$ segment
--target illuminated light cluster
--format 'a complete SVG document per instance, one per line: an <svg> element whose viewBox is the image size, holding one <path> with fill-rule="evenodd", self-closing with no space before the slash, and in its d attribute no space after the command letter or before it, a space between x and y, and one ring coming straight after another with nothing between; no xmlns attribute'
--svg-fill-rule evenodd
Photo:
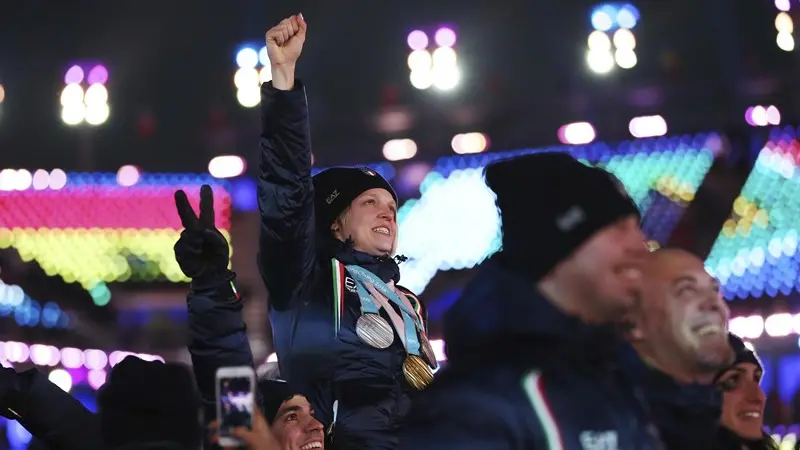
<svg viewBox="0 0 800 450"><path fill-rule="evenodd" d="M733 209L713 246L706 262L708 270L721 281L726 299L784 295L800 290L800 254L798 250L798 218L800 213L800 142L796 138L796 133L793 129L776 130L771 133L770 138L761 151L740 194L733 204Z"/></svg>
<svg viewBox="0 0 800 450"><path fill-rule="evenodd" d="M773 126L780 125L781 119L781 115L779 110L775 105L765 106L758 105L747 108L745 112L745 120L749 125L757 127Z"/></svg>
<svg viewBox="0 0 800 450"><path fill-rule="evenodd" d="M490 143L488 138L485 134L476 132L456 134L451 141L451 147L456 154L464 155L481 153L488 149Z"/></svg>
<svg viewBox="0 0 800 450"><path fill-rule="evenodd" d="M16 321L18 325L25 327L32 327L41 326L47 328L67 328L69 325L69 316L54 302L47 302L44 305L28 296L20 286L14 285L7 285L0 279L0 316L5 317L11 317Z"/></svg>
<svg viewBox="0 0 800 450"><path fill-rule="evenodd" d="M631 69L637 64L638 60L635 50L636 46L636 39L633 30L639 20L640 16L638 9L630 4L604 4L594 8L591 15L591 23L594 30L590 33L587 43L588 49L586 59L588 67L594 72L600 74L606 74L612 71L616 65L624 69Z"/></svg>
<svg viewBox="0 0 800 450"><path fill-rule="evenodd" d="M655 115L651 116L642 116L633 118L629 123L629 131L632 136L636 138L646 138L663 136L667 134L668 130L667 124L664 118L659 115Z"/></svg>
<svg viewBox="0 0 800 450"><path fill-rule="evenodd" d="M800 425L796 424L790 425L777 425L773 427L764 426L767 432L778 445L777 450L795 450L798 442L798 437L800 434Z"/></svg>
<svg viewBox="0 0 800 450"><path fill-rule="evenodd" d="M400 227L398 253L410 257L401 267L404 286L421 293L439 270L456 270L474 267L498 249L501 241L500 220L494 202L494 194L487 188L483 179L483 167L496 159L544 151L561 151L569 153L587 163L599 162L621 180L643 213L643 226L648 238L664 243L695 194L713 161L713 153L710 146L720 138L715 134L702 134L695 136L639 140L622 143L614 148L600 142L593 145L450 157L440 159L420 185L421 198L409 200L398 209L398 220Z"/></svg>
<svg viewBox="0 0 800 450"><path fill-rule="evenodd" d="M73 386L85 381L94 389L98 389L105 383L107 370L120 362L127 356L135 356L147 361L164 361L163 357L156 355L119 351L108 352L96 349L80 349L71 347L59 348L50 345L38 344L28 344L10 341L0 342L0 360L4 365L33 364L37 366L54 368L50 373L49 378L52 382L68 392Z"/></svg>
<svg viewBox="0 0 800 450"><path fill-rule="evenodd" d="M54 169L49 172L43 169L39 169L32 173L25 169L4 169L0 171L0 191L24 191L30 189L39 191L44 190L60 190L67 184L67 175L62 169Z"/></svg>
<svg viewBox="0 0 800 450"><path fill-rule="evenodd" d="M407 60L410 71L410 83L417 89L424 90L433 87L445 91L453 90L457 87L461 79L461 73L458 62L457 54L454 48L457 36L453 29L446 27L441 27L435 32L432 42L437 47L431 53L428 49L431 40L425 32L420 30L413 31L408 35L407 42L411 50Z"/></svg>
<svg viewBox="0 0 800 450"><path fill-rule="evenodd" d="M250 108L257 106L260 102L260 84L273 80L272 79L271 67L266 46L259 49L252 47L245 47L239 50L236 56L236 63L238 68L234 76L234 84L237 90L237 99L240 104L245 107Z"/></svg>
<svg viewBox="0 0 800 450"><path fill-rule="evenodd" d="M246 162L242 157L234 155L224 155L215 157L209 162L208 169L209 173L215 178L221 179L238 177L246 171Z"/></svg>
<svg viewBox="0 0 800 450"><path fill-rule="evenodd" d="M32 190L0 191L0 203L4 206L0 218L0 248L15 248L23 261L36 261L49 276L61 276L66 282L78 282L88 291L98 305L107 304L110 297L106 282L166 280L176 282L188 281L177 266L172 249L182 229L174 204L174 190L184 188L195 210L198 204L200 184L211 184L215 192L216 225L229 240L231 198L225 184L207 176L171 174L142 174L136 186L119 187L116 174L74 174L67 174L69 182L59 190Z"/></svg>
<svg viewBox="0 0 800 450"><path fill-rule="evenodd" d="M389 161L398 161L411 159L416 156L418 148L416 142L410 139L394 139L388 141L384 144L382 152L385 159Z"/></svg>
<svg viewBox="0 0 800 450"><path fill-rule="evenodd" d="M800 314L778 313L765 317L756 315L732 318L729 324L729 328L731 332L744 339L752 340L761 338L765 335L771 337L784 337L794 335L800 335Z"/></svg>
<svg viewBox="0 0 800 450"><path fill-rule="evenodd" d="M106 87L109 77L108 71L104 65L95 65L86 72L81 65L74 65L67 70L64 79L65 86L61 93L60 101L61 105L61 117L63 122L70 126L76 126L85 123L92 126L98 126L106 122L110 113L108 101L108 91Z"/></svg>
<svg viewBox="0 0 800 450"><path fill-rule="evenodd" d="M0 84L0 116L2 113L2 105L5 100L5 89L3 85L4 84Z"/></svg>
<svg viewBox="0 0 800 450"><path fill-rule="evenodd" d="M776 41L777 46L783 51L790 52L794 50L795 46L795 40L793 35L794 29L793 19L789 13L791 9L791 0L775 0L774 4L778 12L776 16L774 24L777 32Z"/></svg>
<svg viewBox="0 0 800 450"><path fill-rule="evenodd" d="M561 126L558 131L558 137L560 142L567 145L583 145L588 144L594 141L596 137L596 131L592 124L588 122L576 122Z"/></svg>

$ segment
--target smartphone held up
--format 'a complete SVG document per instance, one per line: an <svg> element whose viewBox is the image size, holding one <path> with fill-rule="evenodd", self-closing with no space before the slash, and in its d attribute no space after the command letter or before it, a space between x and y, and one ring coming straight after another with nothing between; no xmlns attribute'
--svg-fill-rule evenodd
<svg viewBox="0 0 800 450"><path fill-rule="evenodd" d="M252 367L243 366L239 367L223 367L217 370L216 375L217 413L217 419L219 426L220 446L232 446L241 445L240 441L231 434L232 429L243 427L251 429L253 425L253 412L255 405L256 374Z"/></svg>

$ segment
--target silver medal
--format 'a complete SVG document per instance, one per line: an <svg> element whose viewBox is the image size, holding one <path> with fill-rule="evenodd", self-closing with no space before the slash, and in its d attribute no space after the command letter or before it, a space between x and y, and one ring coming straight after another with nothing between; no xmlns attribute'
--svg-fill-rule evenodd
<svg viewBox="0 0 800 450"><path fill-rule="evenodd" d="M359 318L356 324L356 332L360 339L366 344L372 347L382 349L388 348L394 341L394 331L388 322L384 318L377 314L371 313L366 313Z"/></svg>

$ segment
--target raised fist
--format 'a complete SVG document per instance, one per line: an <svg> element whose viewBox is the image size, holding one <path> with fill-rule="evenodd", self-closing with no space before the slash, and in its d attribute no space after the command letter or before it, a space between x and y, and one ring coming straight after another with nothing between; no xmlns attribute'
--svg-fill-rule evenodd
<svg viewBox="0 0 800 450"><path fill-rule="evenodd" d="M273 66L292 65L296 62L301 52L306 36L306 31L307 25L301 13L287 18L266 32L266 45L269 59Z"/></svg>

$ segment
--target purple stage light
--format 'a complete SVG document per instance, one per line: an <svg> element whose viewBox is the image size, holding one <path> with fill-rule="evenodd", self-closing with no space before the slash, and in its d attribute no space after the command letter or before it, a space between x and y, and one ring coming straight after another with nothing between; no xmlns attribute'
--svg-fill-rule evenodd
<svg viewBox="0 0 800 450"><path fill-rule="evenodd" d="M456 33L451 29L447 27L441 27L435 34L435 41L439 47L453 47L456 42Z"/></svg>
<svg viewBox="0 0 800 450"><path fill-rule="evenodd" d="M74 65L68 69L65 75L64 80L65 84L78 84L82 82L84 78L84 72L82 68L78 65Z"/></svg>
<svg viewBox="0 0 800 450"><path fill-rule="evenodd" d="M407 42L409 46L412 50L422 50L426 49L429 43L429 39L425 32L419 30L415 30L408 34Z"/></svg>
<svg viewBox="0 0 800 450"><path fill-rule="evenodd" d="M109 75L107 69L102 65L97 65L91 69L88 75L87 80L88 84L107 84Z"/></svg>

